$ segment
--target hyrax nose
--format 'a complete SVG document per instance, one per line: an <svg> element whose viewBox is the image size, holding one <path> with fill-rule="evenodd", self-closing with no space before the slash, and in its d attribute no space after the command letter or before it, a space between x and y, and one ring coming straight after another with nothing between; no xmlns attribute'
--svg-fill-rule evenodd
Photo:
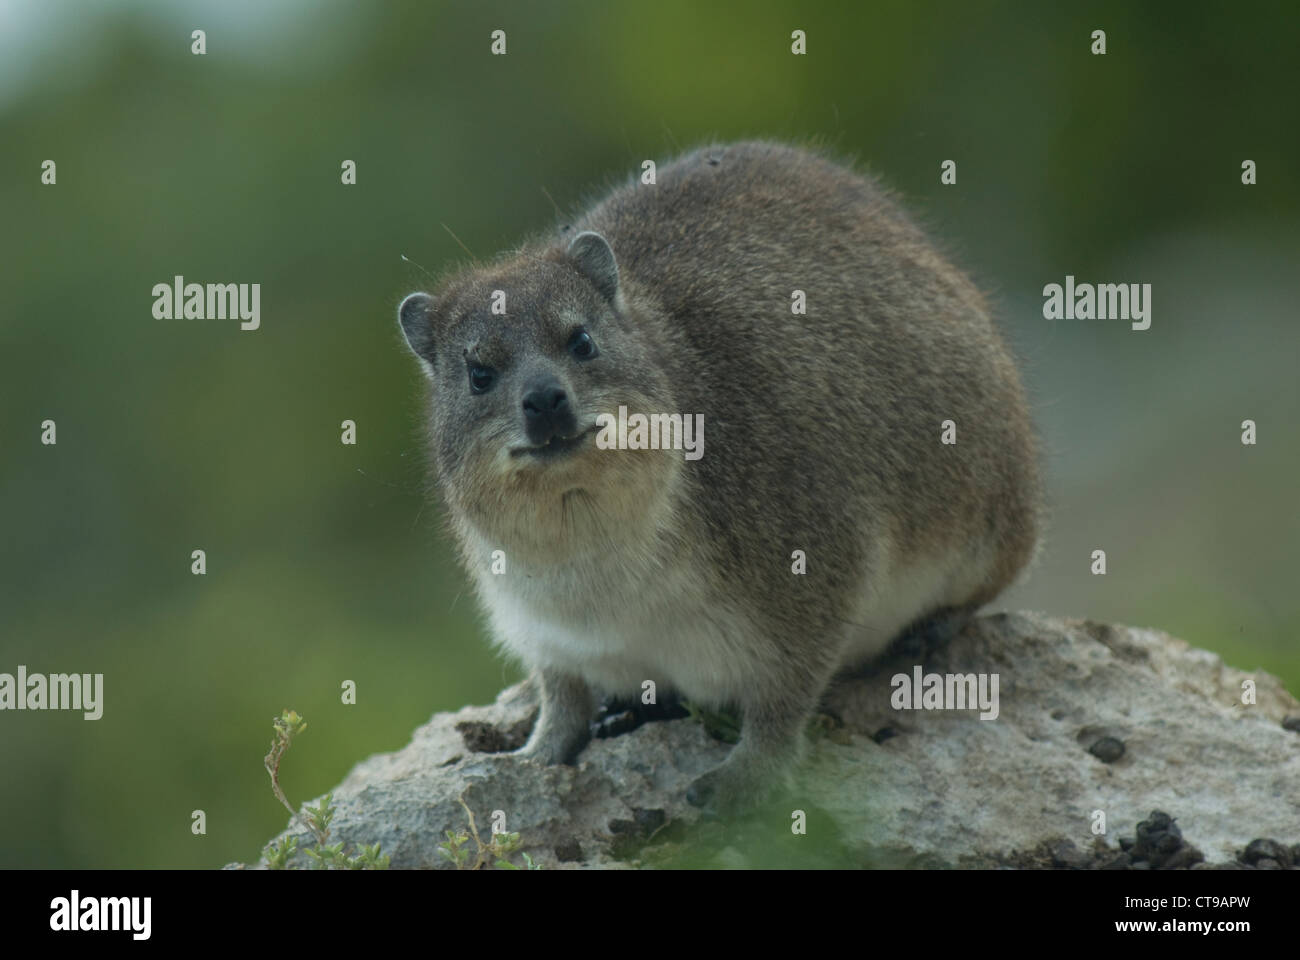
<svg viewBox="0 0 1300 960"><path fill-rule="evenodd" d="M526 389L522 401L525 430L530 442L536 445L544 444L557 435L564 436L571 433L576 423L566 392L556 378L532 381Z"/></svg>

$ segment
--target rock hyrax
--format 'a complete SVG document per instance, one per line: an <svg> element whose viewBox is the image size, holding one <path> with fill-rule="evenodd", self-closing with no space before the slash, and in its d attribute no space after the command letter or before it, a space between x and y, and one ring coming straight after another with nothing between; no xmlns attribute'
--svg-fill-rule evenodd
<svg viewBox="0 0 1300 960"><path fill-rule="evenodd" d="M435 294L413 293L399 305L400 327L431 383L430 456L452 529L500 646L531 668L541 693L540 717L522 753L549 763L570 762L586 743L596 692L637 696L647 680L703 705L741 708L742 738L724 763L695 781L688 799L724 810L757 799L782 782L800 755L805 724L836 669L871 659L907 628L944 616L960 620L1003 590L1032 557L1040 523L1034 436L1017 370L977 288L941 255L879 185L818 152L775 143L748 142L697 149L659 168L654 185L631 179L572 222L487 265L462 267ZM660 443L635 428L636 415L655 418Z"/></svg>

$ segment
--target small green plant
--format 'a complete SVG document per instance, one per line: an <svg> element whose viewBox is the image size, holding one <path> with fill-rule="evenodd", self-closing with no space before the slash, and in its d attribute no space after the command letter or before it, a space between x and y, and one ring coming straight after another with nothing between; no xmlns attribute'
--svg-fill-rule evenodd
<svg viewBox="0 0 1300 960"><path fill-rule="evenodd" d="M297 851L298 845L298 837L291 836L279 841L274 842L266 847L264 854L270 869L277 870L286 869L288 863Z"/></svg>
<svg viewBox="0 0 1300 960"><path fill-rule="evenodd" d="M315 869L389 869L391 857L380 853L380 844L369 845L359 844L351 855L344 852L344 841L329 845L330 826L336 811L332 803L332 794L326 794L315 807L304 805L302 814L295 811L281 788L278 775L282 759L296 737L305 731L308 723L294 711L286 710L279 717L273 718L274 737L270 751L264 759L264 765L270 775L273 792L290 813L291 818L299 820L306 826L316 841L315 847L300 847L298 837L291 836L267 846L262 853L270 869L288 869L295 854L300 852L306 855Z"/></svg>
<svg viewBox="0 0 1300 960"><path fill-rule="evenodd" d="M469 841L469 835L464 833L457 834L448 829L445 833L448 842L439 845L440 851L453 862L458 870L465 868L470 852L463 846Z"/></svg>
<svg viewBox="0 0 1300 960"><path fill-rule="evenodd" d="M473 813L462 797L458 799L468 818L470 833L456 833L450 830L444 831L448 841L438 846L441 852L456 865L457 870L479 870L490 862L495 868L515 870L522 869L506 858L519 847L521 840L519 832L493 834L486 845L481 841ZM522 855L527 870L537 870L542 869L526 851ZM471 865L469 851L466 845L472 836L477 852Z"/></svg>

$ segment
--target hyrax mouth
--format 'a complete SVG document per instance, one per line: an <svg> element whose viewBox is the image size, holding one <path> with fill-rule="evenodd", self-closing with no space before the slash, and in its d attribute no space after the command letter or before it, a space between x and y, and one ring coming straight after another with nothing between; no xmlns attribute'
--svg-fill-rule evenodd
<svg viewBox="0 0 1300 960"><path fill-rule="evenodd" d="M576 450L585 444L588 436L594 427L571 437L553 436L546 443L539 445L513 448L510 452L511 457L526 456L537 459L546 460L564 456Z"/></svg>

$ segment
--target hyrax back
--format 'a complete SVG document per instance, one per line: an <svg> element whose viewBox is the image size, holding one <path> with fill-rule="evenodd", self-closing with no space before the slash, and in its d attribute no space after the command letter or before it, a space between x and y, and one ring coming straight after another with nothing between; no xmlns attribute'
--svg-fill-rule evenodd
<svg viewBox="0 0 1300 960"><path fill-rule="evenodd" d="M705 704L740 706L744 716L741 742L721 767L697 781L690 799L729 807L777 786L800 752L802 727L835 669L877 655L904 627L941 611L971 612L1007 586L1031 557L1037 537L1038 488L1032 432L1017 372L977 289L933 248L877 185L815 153L769 142L698 149L659 169L655 185L628 182L556 236L533 242L497 263L461 270L434 296L413 293L400 307L400 323L432 382L431 431L434 467L458 541L500 644L535 670L542 690L542 715L524 752L553 763L569 760L585 744L594 692L639 694L646 680ZM702 416L703 456L691 460L682 449L605 449L602 414L616 415Z"/></svg>

